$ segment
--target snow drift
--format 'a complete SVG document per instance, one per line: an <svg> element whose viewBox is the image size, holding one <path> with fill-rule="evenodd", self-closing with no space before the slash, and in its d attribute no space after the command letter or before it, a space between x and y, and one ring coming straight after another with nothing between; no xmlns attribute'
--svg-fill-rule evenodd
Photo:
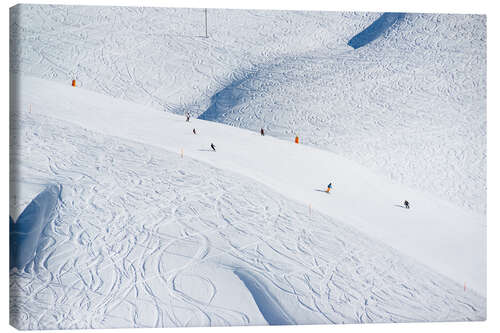
<svg viewBox="0 0 500 333"><path fill-rule="evenodd" d="M266 289L252 273L241 270L236 270L234 273L240 278L251 293L252 296L268 324L273 325L295 325L296 323L282 308L279 303Z"/></svg>
<svg viewBox="0 0 500 333"><path fill-rule="evenodd" d="M369 26L361 32L349 40L348 45L356 49L366 45L379 37L387 31L391 27L397 22L401 20L405 17L405 13L384 13L376 20Z"/></svg>
<svg viewBox="0 0 500 333"><path fill-rule="evenodd" d="M34 199L31 202L25 209L15 223L11 217L9 218L10 224L10 268L14 267L21 269L31 260L33 259L36 253L42 233L48 223L53 219L57 206L60 192L60 188L55 185L50 185Z"/></svg>

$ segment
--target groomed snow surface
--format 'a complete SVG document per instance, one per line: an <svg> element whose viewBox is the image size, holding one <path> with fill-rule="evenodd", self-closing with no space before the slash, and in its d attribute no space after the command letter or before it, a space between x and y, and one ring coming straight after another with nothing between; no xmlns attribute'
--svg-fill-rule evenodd
<svg viewBox="0 0 500 333"><path fill-rule="evenodd" d="M15 6L12 24L11 188L16 192L11 204L11 223L22 223L30 213L46 224L34 248L16 242L17 264L11 270L11 323L21 329L145 327L486 320L485 119L485 18L472 15L406 15L377 39L353 51L346 43L379 18L381 14L211 10L210 38L203 38L203 10L45 6ZM192 112L191 122L173 113ZM325 185L334 180L333 193L324 193ZM411 200L411 210L400 207L403 199ZM263 137L254 132L262 127L270 134ZM301 145L291 141L300 129ZM77 77L78 87L71 87L71 79ZM403 174L393 176L397 166Z"/></svg>

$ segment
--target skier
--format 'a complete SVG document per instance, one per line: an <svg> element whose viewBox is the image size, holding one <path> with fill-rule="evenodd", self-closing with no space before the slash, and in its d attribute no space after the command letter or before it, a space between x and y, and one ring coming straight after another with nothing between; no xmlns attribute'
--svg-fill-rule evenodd
<svg viewBox="0 0 500 333"><path fill-rule="evenodd" d="M326 193L329 193L332 188L333 187L332 182L330 182L327 187Z"/></svg>
<svg viewBox="0 0 500 333"><path fill-rule="evenodd" d="M186 122L189 122L190 118L190 116L189 111L186 115Z"/></svg>
<svg viewBox="0 0 500 333"><path fill-rule="evenodd" d="M404 205L406 209L410 209L410 205L408 201L406 199L404 202Z"/></svg>
<svg viewBox="0 0 500 333"><path fill-rule="evenodd" d="M216 152L216 148L214 144L212 142L211 145L210 145L214 152L215 150Z"/></svg>
<svg viewBox="0 0 500 333"><path fill-rule="evenodd" d="M197 135L196 134L196 130L197 129L193 128L193 134Z"/></svg>
<svg viewBox="0 0 500 333"><path fill-rule="evenodd" d="M260 131L261 136L264 136L264 130L262 127Z"/></svg>
<svg viewBox="0 0 500 333"><path fill-rule="evenodd" d="M298 144L299 142L299 138L297 135L295 138L295 143Z"/></svg>

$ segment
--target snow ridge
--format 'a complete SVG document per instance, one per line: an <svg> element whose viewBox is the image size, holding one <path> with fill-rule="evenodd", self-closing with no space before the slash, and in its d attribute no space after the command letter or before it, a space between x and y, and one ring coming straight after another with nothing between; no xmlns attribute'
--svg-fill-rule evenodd
<svg viewBox="0 0 500 333"><path fill-rule="evenodd" d="M384 13L368 27L348 41L348 45L356 49L366 45L379 37L387 31L391 27L396 23L401 20L405 18L405 13Z"/></svg>
<svg viewBox="0 0 500 333"><path fill-rule="evenodd" d="M243 282L250 292L259 309L269 325L295 325L296 323L282 308L279 303L266 289L259 281L258 277L250 272L243 270L235 270L234 272Z"/></svg>
<svg viewBox="0 0 500 333"><path fill-rule="evenodd" d="M14 267L21 269L31 260L35 257L36 253L39 248L39 242L42 232L55 215L58 204L61 191L61 187L56 185L49 185L46 189L34 198L15 222L10 217L10 268Z"/></svg>
<svg viewBox="0 0 500 333"><path fill-rule="evenodd" d="M240 103L242 99L244 99L246 95L244 90L240 90L239 86L256 75L259 69L255 69L246 72L240 71L244 73L241 78L238 78L233 80L210 98L210 104L209 108L198 116L198 119L213 121L217 121L222 116L221 113ZM190 112L187 108L185 112Z"/></svg>

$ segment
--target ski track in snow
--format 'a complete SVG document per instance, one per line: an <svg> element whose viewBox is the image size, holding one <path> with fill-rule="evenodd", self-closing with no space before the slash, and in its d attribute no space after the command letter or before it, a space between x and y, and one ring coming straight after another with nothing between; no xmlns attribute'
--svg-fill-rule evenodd
<svg viewBox="0 0 500 333"><path fill-rule="evenodd" d="M44 231L34 260L21 271L14 269L10 272L11 321L16 327L25 329L143 327L242 325L266 324L266 318L293 318L297 324L428 321L479 320L486 318L486 300L409 258L351 228L273 192L265 186L248 179L160 149L94 133L73 125L38 114L24 112L14 115L11 164L18 167L21 161L30 161L14 174L13 182L21 182L25 179L39 179L62 186L61 201L55 218ZM257 293L254 288L245 288L246 283L256 283ZM262 308L272 309L271 313L260 314Z"/></svg>
<svg viewBox="0 0 500 333"><path fill-rule="evenodd" d="M294 202L249 179L159 149L90 132L58 120L23 112L15 125L11 161L18 170L13 185L25 190L10 208L13 216L49 182L62 185L62 201L56 218L45 229L34 260L23 271L11 270L11 321L16 327L28 329L244 325L288 323L291 317L299 324L330 323L478 320L487 318L485 299L407 257L322 214ZM263 126L268 134L287 139L300 129L301 142L333 151L390 176L396 181L433 192L453 202L480 212L485 210L485 18L476 15L470 27L461 15L411 15L379 39L355 52L346 43L380 16L376 13L334 13L271 11L209 10L209 39L204 38L203 9L46 6L20 5L11 10L11 71L68 83L75 79L80 87L176 113L188 111L196 117L211 109L213 120L258 131Z"/></svg>
<svg viewBox="0 0 500 333"><path fill-rule="evenodd" d="M378 39L354 51L347 45L348 41L381 16L377 13L217 10L208 10L208 39L204 37L204 9L50 6L20 5L11 11L11 71L69 83L75 78L80 86L120 98L176 113L190 112L194 116L203 115L208 119L257 131L263 126L269 135L288 139L298 133L302 142L333 151L406 185L438 195L456 204L484 214L486 206L486 18L480 15L409 14Z"/></svg>
<svg viewBox="0 0 500 333"><path fill-rule="evenodd" d="M235 76L257 64L289 54L291 48L298 53L322 47L348 49L347 40L368 25L377 17L378 13L350 13L208 9L210 39L204 38L204 9L118 7L22 5L15 6L11 11L11 44L12 55L11 70L61 82L69 82L76 78L79 86L162 110L177 111L197 101L197 110L190 110L194 114L199 114L209 106L209 98L213 93L233 80Z"/></svg>
<svg viewBox="0 0 500 333"><path fill-rule="evenodd" d="M271 63L261 64L250 73L234 81L212 97L211 105L199 118L257 131L262 127L270 135L289 140L298 134L303 143L323 148L342 155L389 177L396 182L437 194L454 203L482 213L486 208L486 58L484 18L479 16L423 15L409 14L406 20L397 23L393 31L386 32L387 36L357 50L335 53L323 51L282 58ZM442 31L445 26L455 26L447 31Z"/></svg>

